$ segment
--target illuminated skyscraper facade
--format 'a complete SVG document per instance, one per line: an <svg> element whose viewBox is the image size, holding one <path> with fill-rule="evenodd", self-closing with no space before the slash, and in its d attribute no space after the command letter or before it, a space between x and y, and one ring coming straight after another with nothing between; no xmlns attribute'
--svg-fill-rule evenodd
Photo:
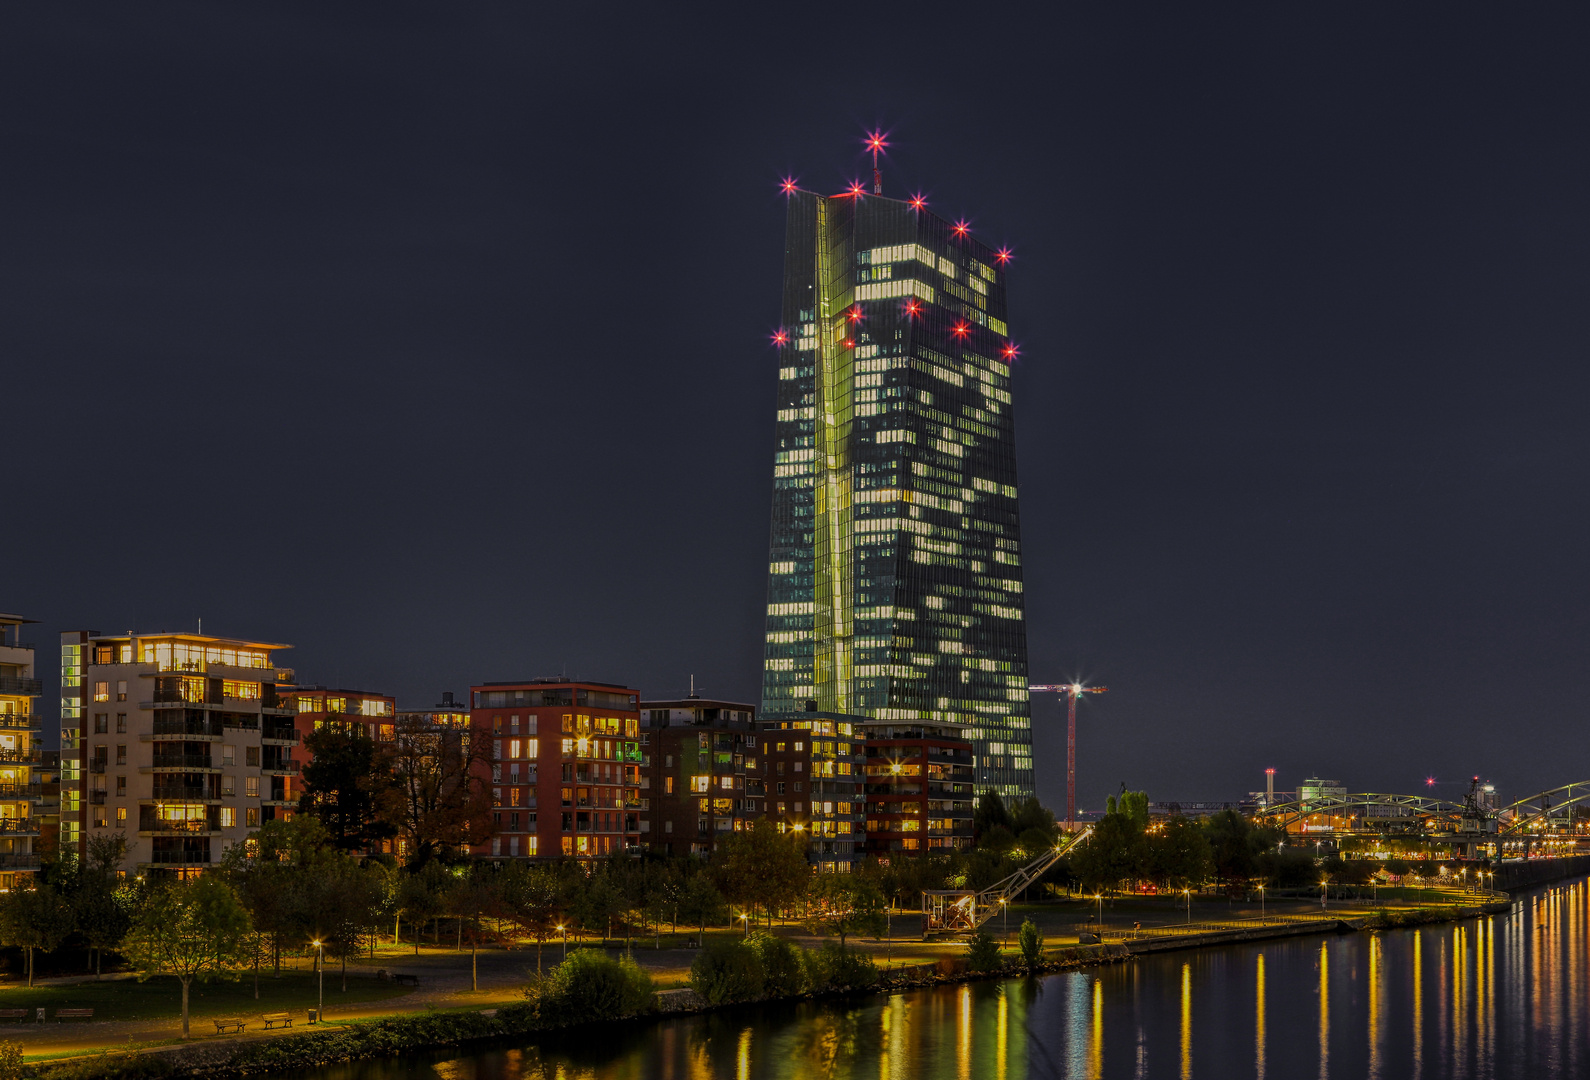
<svg viewBox="0 0 1590 1080"><path fill-rule="evenodd" d="M1028 677L1009 363L1015 354L1006 327L1005 258L915 202L858 194L828 197L792 189L788 202L773 509L762 712L769 719L798 714L812 699L823 712L859 714L882 720L926 719L963 724L976 749L977 788L1017 797L1033 794Z"/></svg>

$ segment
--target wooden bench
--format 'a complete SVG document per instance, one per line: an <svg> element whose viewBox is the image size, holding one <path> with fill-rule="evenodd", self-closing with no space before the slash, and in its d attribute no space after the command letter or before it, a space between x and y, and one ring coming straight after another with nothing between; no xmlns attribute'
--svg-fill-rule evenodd
<svg viewBox="0 0 1590 1080"><path fill-rule="evenodd" d="M226 1019L215 1019L214 1022L217 1029L217 1034L222 1034L227 1033L229 1029L238 1033L242 1033L245 1027L246 1021L240 1018L228 1018Z"/></svg>
<svg viewBox="0 0 1590 1080"><path fill-rule="evenodd" d="M30 1010L25 1009L0 1009L0 1019L9 1020L25 1019L28 1017Z"/></svg>
<svg viewBox="0 0 1590 1080"><path fill-rule="evenodd" d="M391 977L394 983L398 985L411 985L417 987L419 980L418 976L413 974L399 973L394 973Z"/></svg>
<svg viewBox="0 0 1590 1080"><path fill-rule="evenodd" d="M87 1020L92 1019L94 1011L92 1008L58 1008L55 1013L56 1020L76 1019Z"/></svg>
<svg viewBox="0 0 1590 1080"><path fill-rule="evenodd" d="M276 1024L280 1024L291 1027L292 1023L292 1017L290 1013L286 1012L273 1013L265 1014L261 1017L267 1030L272 1029Z"/></svg>

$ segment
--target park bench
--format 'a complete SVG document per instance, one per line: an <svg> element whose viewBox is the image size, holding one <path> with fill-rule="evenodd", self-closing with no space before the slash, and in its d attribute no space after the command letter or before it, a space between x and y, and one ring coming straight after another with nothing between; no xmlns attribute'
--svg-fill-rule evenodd
<svg viewBox="0 0 1590 1080"><path fill-rule="evenodd" d="M269 1013L262 1016L266 1029L270 1031L276 1024L280 1024L291 1027L292 1023L292 1018L290 1013L286 1012L280 1012L276 1013Z"/></svg>
<svg viewBox="0 0 1590 1080"><path fill-rule="evenodd" d="M92 1019L94 1011L92 1008L58 1008L55 1013L56 1020L77 1019L88 1020Z"/></svg>
<svg viewBox="0 0 1590 1080"><path fill-rule="evenodd" d="M21 1019L25 1019L29 1014L29 1009L0 1009L0 1019L10 1020Z"/></svg>
<svg viewBox="0 0 1590 1080"><path fill-rule="evenodd" d="M229 1029L238 1033L243 1033L246 1022L243 1018L227 1018L225 1019L215 1019L214 1022L217 1029L217 1034L222 1034L227 1033Z"/></svg>
<svg viewBox="0 0 1590 1080"><path fill-rule="evenodd" d="M398 985L411 985L417 987L419 979L417 975L404 973L393 973L391 977L394 982Z"/></svg>

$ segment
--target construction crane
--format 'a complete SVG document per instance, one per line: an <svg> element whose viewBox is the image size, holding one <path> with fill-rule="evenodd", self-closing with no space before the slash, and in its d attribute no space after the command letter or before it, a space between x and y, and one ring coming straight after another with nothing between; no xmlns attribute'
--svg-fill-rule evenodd
<svg viewBox="0 0 1590 1080"><path fill-rule="evenodd" d="M1075 793L1076 789L1076 704L1078 695L1084 693L1102 693L1107 691L1107 687L1088 687L1074 683L1059 685L1032 685L1028 687L1029 692L1054 692L1066 695L1068 703L1067 744L1067 783L1066 828L1074 833L1076 827Z"/></svg>
<svg viewBox="0 0 1590 1080"><path fill-rule="evenodd" d="M923 938L933 932L972 932L1001 911L1007 904L1054 866L1059 860L1086 840L1091 833L1091 826L1078 833L1072 833L1061 837L1054 848L1046 850L1020 869L983 890L923 890Z"/></svg>

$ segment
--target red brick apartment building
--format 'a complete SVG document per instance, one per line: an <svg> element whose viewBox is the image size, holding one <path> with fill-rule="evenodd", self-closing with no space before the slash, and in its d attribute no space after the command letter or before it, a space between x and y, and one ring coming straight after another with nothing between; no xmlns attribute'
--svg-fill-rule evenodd
<svg viewBox="0 0 1590 1080"><path fill-rule="evenodd" d="M474 731L493 740L492 787L498 836L475 848L474 854L498 857L606 856L641 847L641 777L640 716L637 692L620 684L557 679L534 680L484 683L471 687L470 714Z"/></svg>
<svg viewBox="0 0 1590 1080"><path fill-rule="evenodd" d="M972 841L973 793L975 760L972 742L964 736L962 724L916 719L867 721L855 727L866 739L866 853L883 858L896 854L913 854L969 847Z"/></svg>
<svg viewBox="0 0 1590 1080"><path fill-rule="evenodd" d="M710 855L718 837L748 828L764 809L754 705L689 697L677 700L641 702L642 786L643 829L648 847L673 854Z"/></svg>

